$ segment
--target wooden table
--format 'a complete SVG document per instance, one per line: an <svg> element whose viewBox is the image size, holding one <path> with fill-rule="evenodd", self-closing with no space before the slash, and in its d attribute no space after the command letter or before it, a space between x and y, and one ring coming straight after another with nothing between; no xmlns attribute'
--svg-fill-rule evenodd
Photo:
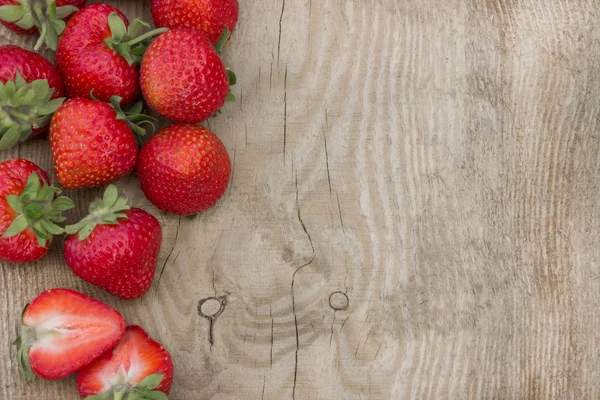
<svg viewBox="0 0 600 400"><path fill-rule="evenodd" d="M136 301L120 301L75 277L64 263L59 239L49 255L31 266L1 264L0 397L4 399L78 399L73 379L27 385L18 377L15 349L10 347L23 305L44 289L69 286L120 309L129 323L142 325L172 353L176 371L171 399L598 399L600 395L600 201L600 2L589 0L242 0L240 22L223 58L238 75L237 102L206 124L224 140L234 165L230 187L221 203L192 221L158 212L144 197L134 176L118 183L136 205L152 211L162 223L165 238L154 284L147 295ZM48 140L42 138L1 154L1 158L30 158L52 171ZM149 19L149 1L115 1L131 19L140 14ZM71 218L78 218L100 190L68 192L81 205ZM2 29L1 42L32 48L34 42Z"/></svg>

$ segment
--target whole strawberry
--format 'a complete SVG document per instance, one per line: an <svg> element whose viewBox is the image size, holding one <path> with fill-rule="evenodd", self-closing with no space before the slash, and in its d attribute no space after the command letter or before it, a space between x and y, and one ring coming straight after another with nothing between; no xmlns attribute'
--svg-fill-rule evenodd
<svg viewBox="0 0 600 400"><path fill-rule="evenodd" d="M125 322L120 313L105 304L70 289L57 288L43 292L28 305L23 312L19 337L12 343L18 346L19 369L28 382L34 377L33 373L44 379L55 380L61 379L75 372L96 359L117 344L125 331Z"/></svg>
<svg viewBox="0 0 600 400"><path fill-rule="evenodd" d="M161 344L155 341L139 326L128 326L120 342L110 351L81 370L77 378L77 384L81 397L88 399L141 399L166 400L171 388L173 376L173 364L169 353Z"/></svg>
<svg viewBox="0 0 600 400"><path fill-rule="evenodd" d="M12 30L23 35L33 35L39 31L40 37L35 46L36 51L44 44L52 50L55 50L58 40L65 27L64 19L66 19L72 14L85 5L85 0L0 0L0 23Z"/></svg>
<svg viewBox="0 0 600 400"><path fill-rule="evenodd" d="M63 86L59 74L51 63L45 58L37 54L15 46L0 46L0 121L4 121L0 125L0 149L7 149L13 146L47 130L52 114L63 102Z"/></svg>
<svg viewBox="0 0 600 400"><path fill-rule="evenodd" d="M232 84L236 83L234 74L226 70L217 52L210 41L199 32L188 28L170 30L159 36L148 48L142 62L140 75L140 83L144 97L149 106L165 117L177 122L197 123L207 119L217 112L223 105L226 100L236 100L229 92L231 75Z"/></svg>
<svg viewBox="0 0 600 400"><path fill-rule="evenodd" d="M160 131L142 147L137 165L137 171L143 192L150 201L161 210L180 215L192 215L207 209L216 203L223 195L228 185L231 171L230 158L223 144L214 133L200 126L189 124L176 124Z"/></svg>
<svg viewBox="0 0 600 400"><path fill-rule="evenodd" d="M46 254L53 236L62 234L65 230L56 224L65 220L61 213L74 207L73 201L63 196L56 198L60 190L50 185L46 172L30 161L22 159L12 159L0 163L0 235L0 259L16 263L24 263L38 260Z"/></svg>
<svg viewBox="0 0 600 400"><path fill-rule="evenodd" d="M103 101L109 101L112 96L118 96L122 98L123 103L130 103L139 96L139 88L137 66L151 36L164 32L164 28L138 35L141 29L150 25L138 19L129 24L127 18L115 7L105 4L92 4L78 12L68 23L60 39L56 54L56 63L64 81L68 97L94 98Z"/></svg>
<svg viewBox="0 0 600 400"><path fill-rule="evenodd" d="M115 96L107 103L80 98L69 99L57 110L51 123L49 135L55 170L60 183L63 187L71 189L95 187L105 185L116 181L128 174L134 167L137 159L138 149L133 131L141 135L145 131L134 123L145 121L150 118L140 114L141 102L126 113L120 107L120 98Z"/></svg>
<svg viewBox="0 0 600 400"><path fill-rule="evenodd" d="M238 0L151 0L151 11L154 22L157 27L166 27L172 29L187 27L201 31L213 44L217 44L221 35L226 28L232 33L238 20L239 7Z"/></svg>
<svg viewBox="0 0 600 400"><path fill-rule="evenodd" d="M89 215L76 224L67 226L66 230L69 235L65 241L64 252L66 263L77 276L106 290L113 295L125 299L133 299L138 298L148 291L155 273L158 255L162 241L162 230L156 218L142 209L129 207L126 197L119 197L115 185L109 185L102 199L95 200L89 207Z"/></svg>

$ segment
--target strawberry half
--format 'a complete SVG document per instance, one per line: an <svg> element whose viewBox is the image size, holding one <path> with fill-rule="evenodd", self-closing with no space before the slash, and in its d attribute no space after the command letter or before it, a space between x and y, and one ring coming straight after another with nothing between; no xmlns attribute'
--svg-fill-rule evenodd
<svg viewBox="0 0 600 400"><path fill-rule="evenodd" d="M120 96L124 105L133 101L139 96L139 88L137 66L151 37L168 30L164 28L140 34L142 29L150 27L147 23L137 19L130 24L124 14L115 7L105 4L92 4L79 12L69 21L59 42L56 53L56 64L63 78L68 97L94 98L103 101L109 101L112 96Z"/></svg>
<svg viewBox="0 0 600 400"><path fill-rule="evenodd" d="M121 314L109 306L75 291L68 289L59 288L44 291L26 307L23 313L20 335L13 343L18 346L18 355L20 371L28 382L33 378L33 373L44 379L57 380L66 377L93 361L115 345L123 335L125 330L125 323Z"/></svg>
<svg viewBox="0 0 600 400"><path fill-rule="evenodd" d="M65 241L64 252L66 263L77 276L106 290L110 293L124 299L135 299L146 293L151 285L156 269L158 256L162 240L162 230L158 221L154 216L139 208L129 208L127 197L119 197L117 188L111 184L106 190L102 199L97 199L89 206L89 215L76 224L67 226L66 231L70 234Z"/></svg>
<svg viewBox="0 0 600 400"><path fill-rule="evenodd" d="M173 376L173 366L171 358L166 349L159 343L155 341L139 326L128 326L120 342L109 352L80 371L77 380L80 395L88 400L119 399L137 399L166 400L171 388Z"/></svg>

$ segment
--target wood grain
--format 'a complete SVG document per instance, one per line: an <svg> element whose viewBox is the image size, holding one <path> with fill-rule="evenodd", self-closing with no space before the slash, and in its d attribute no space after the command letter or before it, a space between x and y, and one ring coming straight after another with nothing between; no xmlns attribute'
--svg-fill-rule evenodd
<svg viewBox="0 0 600 400"><path fill-rule="evenodd" d="M141 324L170 350L175 362L174 400L237 399L594 399L600 398L599 342L600 276L600 146L599 142L600 54L600 2L556 0L373 0L258 0L241 2L240 23L224 53L225 62L238 74L237 103L227 105L224 113L206 123L226 144L234 164L231 186L222 202L193 221L159 213L144 197L134 176L118 183L137 205L148 209L162 221L165 239L153 288L140 301L122 302L76 278L64 264L58 240L47 258L28 266L1 265L0 394L5 399L77 399L74 379L25 385L19 377L11 343L22 307L39 292L50 287L72 287L118 308L130 323ZM0 157L27 157L52 171L47 139L30 141ZM148 1L112 1L131 18L141 15L149 19ZM199 315L198 302L214 296L224 302L216 318ZM71 217L78 218L99 190L71 192L81 207ZM1 29L0 42L32 47L34 42Z"/></svg>

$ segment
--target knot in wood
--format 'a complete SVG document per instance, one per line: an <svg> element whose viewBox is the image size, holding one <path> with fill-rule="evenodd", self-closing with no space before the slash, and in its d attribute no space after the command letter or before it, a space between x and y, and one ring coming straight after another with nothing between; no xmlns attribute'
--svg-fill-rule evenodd
<svg viewBox="0 0 600 400"><path fill-rule="evenodd" d="M202 299L199 301L197 309L198 315L208 319L214 319L220 315L224 311L226 304L226 300L225 295L221 297L210 297Z"/></svg>
<svg viewBox="0 0 600 400"><path fill-rule="evenodd" d="M347 309L349 305L349 300L346 294L338 291L331 294L329 300L330 307L337 311L339 311Z"/></svg>

